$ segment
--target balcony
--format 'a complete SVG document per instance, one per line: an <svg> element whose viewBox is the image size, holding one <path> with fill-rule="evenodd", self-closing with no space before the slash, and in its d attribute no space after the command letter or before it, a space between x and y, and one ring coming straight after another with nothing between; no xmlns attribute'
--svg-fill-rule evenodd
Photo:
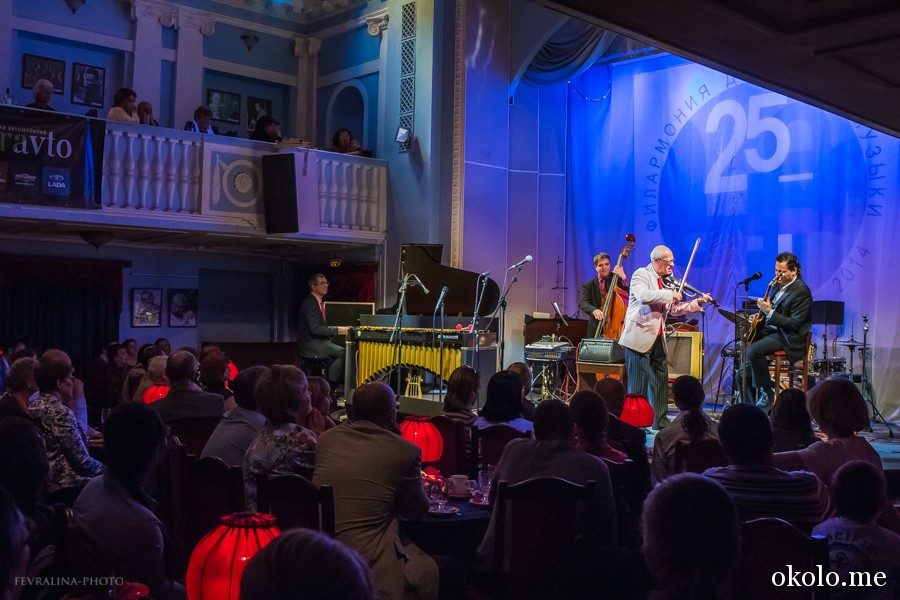
<svg viewBox="0 0 900 600"><path fill-rule="evenodd" d="M210 136L170 129L109 122L105 125L100 209L78 209L0 202L0 234L58 237L75 236L87 230L109 232L118 240L140 243L219 248L223 250L266 252L273 247L320 245L325 242L351 246L380 244L385 238L387 182L386 161L301 148L280 150L293 156L294 174L287 171L282 176L293 179L296 205L297 222L288 228L295 233L267 233L263 189L262 157L275 151L271 144L220 136ZM12 117L5 106L0 113L0 127Z"/></svg>

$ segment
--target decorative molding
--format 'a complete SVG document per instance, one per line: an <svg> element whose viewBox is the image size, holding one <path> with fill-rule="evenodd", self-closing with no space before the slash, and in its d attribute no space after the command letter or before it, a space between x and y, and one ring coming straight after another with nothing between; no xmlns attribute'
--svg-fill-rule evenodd
<svg viewBox="0 0 900 600"><path fill-rule="evenodd" d="M202 63L202 67L256 79L293 87L297 87L298 83L296 74L288 74L235 63L219 59L205 58Z"/></svg>
<svg viewBox="0 0 900 600"><path fill-rule="evenodd" d="M321 46L321 40L314 37L294 37L294 54L296 58L313 58L317 57Z"/></svg>
<svg viewBox="0 0 900 600"><path fill-rule="evenodd" d="M374 37L379 36L387 29L389 22L389 16L386 12L380 15L368 17L366 18L367 28L369 35Z"/></svg>
<svg viewBox="0 0 900 600"><path fill-rule="evenodd" d="M322 88L337 84L351 79L355 79L379 72L383 66L380 60L374 60L363 64L354 66L321 76L317 80L315 84L317 88Z"/></svg>
<svg viewBox="0 0 900 600"><path fill-rule="evenodd" d="M349 20L329 28L317 32L317 36L324 39L344 34L362 27L368 28L368 22L371 20L377 20L388 16L388 9L385 8L355 20Z"/></svg>
<svg viewBox="0 0 900 600"><path fill-rule="evenodd" d="M449 258L451 267L460 268L463 237L464 211L463 185L464 181L464 132L465 110L465 34L466 0L457 0L456 7L454 39L453 107L452 120L452 146L450 250Z"/></svg>
<svg viewBox="0 0 900 600"><path fill-rule="evenodd" d="M21 17L13 16L10 25L10 30L29 32L45 36L58 38L97 46L101 46L125 52L134 52L134 40L130 38L123 38L95 32Z"/></svg>

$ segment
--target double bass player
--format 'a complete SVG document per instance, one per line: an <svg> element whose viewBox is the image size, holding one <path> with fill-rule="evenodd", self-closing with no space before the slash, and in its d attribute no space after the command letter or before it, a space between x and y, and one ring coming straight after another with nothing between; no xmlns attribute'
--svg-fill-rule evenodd
<svg viewBox="0 0 900 600"><path fill-rule="evenodd" d="M588 316L587 338L591 338L596 336L598 325L604 319L603 308L607 301L607 294L610 288L614 273L617 277L615 295L612 299L610 313L620 313L620 317L616 320L611 314L606 323L615 326L617 330L608 337L618 337L624 315L625 305L624 299L627 299L629 288L628 279L620 264L611 270L610 255L604 252L600 252L594 257L593 262L597 276L583 285L579 298L579 309ZM600 336L606 336L605 332L600 332Z"/></svg>

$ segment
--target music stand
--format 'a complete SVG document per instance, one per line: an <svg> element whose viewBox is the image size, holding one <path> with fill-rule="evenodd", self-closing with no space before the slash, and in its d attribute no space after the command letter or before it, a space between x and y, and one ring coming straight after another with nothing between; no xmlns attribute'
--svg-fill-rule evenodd
<svg viewBox="0 0 900 600"><path fill-rule="evenodd" d="M844 312L845 304L841 301L821 300L823 301L813 301L811 307L811 324L819 324L824 326L823 333L823 355L825 370L824 379L828 379L830 375L830 364L828 360L827 331L827 325L843 325L844 321Z"/></svg>

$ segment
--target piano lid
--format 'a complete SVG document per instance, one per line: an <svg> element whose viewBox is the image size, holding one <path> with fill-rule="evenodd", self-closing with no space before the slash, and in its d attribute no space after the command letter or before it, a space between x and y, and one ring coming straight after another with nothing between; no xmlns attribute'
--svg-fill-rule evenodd
<svg viewBox="0 0 900 600"><path fill-rule="evenodd" d="M401 249L400 276L413 273L418 276L430 293L426 294L419 286L411 286L407 288L406 303L406 315L433 315L443 285L448 287L448 292L445 298L445 315L450 316L466 316L471 317L474 313L478 273L450 267L441 264L443 244L404 244ZM496 307L500 297L499 285L488 277L479 313L482 317L490 314ZM389 310L396 313L396 303Z"/></svg>

